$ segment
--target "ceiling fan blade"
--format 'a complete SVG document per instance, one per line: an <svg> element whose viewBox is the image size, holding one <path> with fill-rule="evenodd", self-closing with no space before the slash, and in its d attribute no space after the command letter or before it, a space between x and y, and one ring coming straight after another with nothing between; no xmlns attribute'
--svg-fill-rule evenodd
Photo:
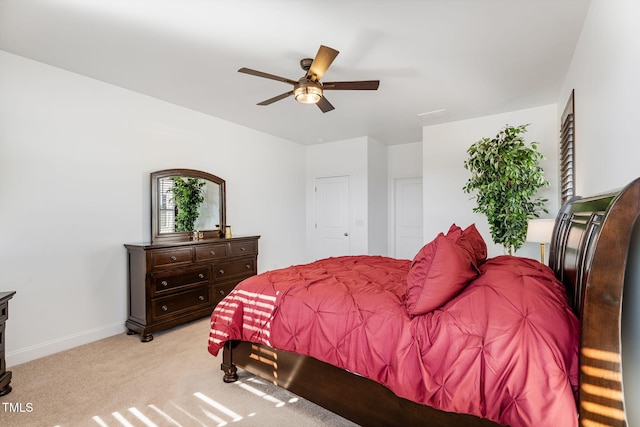
<svg viewBox="0 0 640 427"><path fill-rule="evenodd" d="M323 83L323 90L377 90L379 86L379 80L370 80L368 81L358 81L336 82L331 82Z"/></svg>
<svg viewBox="0 0 640 427"><path fill-rule="evenodd" d="M288 83L293 85L297 83L296 81L283 77L251 69L243 67L238 70L238 72L265 78L283 82Z"/></svg>
<svg viewBox="0 0 640 427"><path fill-rule="evenodd" d="M256 105L259 105L264 106L269 105L275 102L283 99L289 96L293 95L293 91L290 91L274 97L261 102Z"/></svg>
<svg viewBox="0 0 640 427"><path fill-rule="evenodd" d="M339 51L323 45L321 45L307 73L306 78L315 81L319 81L332 63L339 53Z"/></svg>
<svg viewBox="0 0 640 427"><path fill-rule="evenodd" d="M324 113L328 112L334 109L334 107L324 96L320 98L316 105L322 110L323 114Z"/></svg>

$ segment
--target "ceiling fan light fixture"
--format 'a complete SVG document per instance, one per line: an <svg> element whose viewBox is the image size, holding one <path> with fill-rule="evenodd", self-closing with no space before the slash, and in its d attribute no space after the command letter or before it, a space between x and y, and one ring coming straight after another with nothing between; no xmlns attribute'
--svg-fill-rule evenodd
<svg viewBox="0 0 640 427"><path fill-rule="evenodd" d="M317 104L324 94L321 87L317 85L309 84L299 84L294 87L293 91L296 101L305 104Z"/></svg>
<svg viewBox="0 0 640 427"><path fill-rule="evenodd" d="M244 67L240 68L238 72L278 81L289 84L293 86L292 90L257 103L257 105L264 106L269 105L293 95L298 102L305 104L316 104L323 113L327 113L335 108L324 96L324 90L377 90L379 86L379 80L357 81L348 81L332 82L325 84L321 83L320 80L339 53L337 50L321 45L314 59L309 58L305 58L300 61L301 68L305 71L305 75L296 81L283 77Z"/></svg>

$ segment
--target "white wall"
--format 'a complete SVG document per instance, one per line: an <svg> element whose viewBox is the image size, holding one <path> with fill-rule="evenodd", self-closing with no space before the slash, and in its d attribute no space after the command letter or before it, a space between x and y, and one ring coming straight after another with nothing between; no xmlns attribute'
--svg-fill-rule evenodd
<svg viewBox="0 0 640 427"><path fill-rule="evenodd" d="M640 27L638 23L640 16L640 2L636 0L592 0L591 5L558 101L560 115L571 91L575 88L576 166L577 195L589 195L611 190L623 186L640 175L640 140L637 127L640 95Z"/></svg>
<svg viewBox="0 0 640 427"><path fill-rule="evenodd" d="M368 187L368 255L387 255L388 245L387 235L388 221L387 158L387 147L375 140L369 137L367 147Z"/></svg>
<svg viewBox="0 0 640 427"><path fill-rule="evenodd" d="M422 150L422 142L416 142L414 143L401 144L387 147L388 175L391 180L398 178L412 178L422 176L423 171Z"/></svg>
<svg viewBox="0 0 640 427"><path fill-rule="evenodd" d="M305 150L302 146L126 90L0 51L0 197L3 203L0 213L0 289L18 291L11 303L6 339L8 365L12 365L123 331L126 317L126 252L122 244L146 241L150 235L149 173L156 170L181 167L204 170L227 180L227 217L236 235L261 234L258 266L260 271L304 261L305 222Z"/></svg>
<svg viewBox="0 0 640 427"><path fill-rule="evenodd" d="M538 149L546 158L541 164L551 185L540 192L540 196L549 199L548 207L549 215L542 213L541 217L554 218L558 210L557 160L558 144L558 120L556 116L557 108L555 104L546 106L468 120L423 127L423 151L424 239L428 243L440 232L446 232L452 223L465 227L474 222L487 243L489 256L495 256L503 254L502 247L492 242L486 217L472 212L475 202L469 194L464 193L462 189L469 177L469 173L464 167L468 147L483 137L492 137L507 124L514 126L530 123L525 138L526 142L539 142ZM532 243L526 243L516 254L539 259L540 254L539 246Z"/></svg>

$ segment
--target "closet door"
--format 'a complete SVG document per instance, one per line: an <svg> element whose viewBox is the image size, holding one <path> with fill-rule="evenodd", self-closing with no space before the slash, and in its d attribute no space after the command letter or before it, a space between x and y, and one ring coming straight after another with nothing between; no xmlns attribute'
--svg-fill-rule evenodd
<svg viewBox="0 0 640 427"><path fill-rule="evenodd" d="M394 257L402 259L412 259L423 245L423 208L422 185L422 177L416 178L399 178L394 181Z"/></svg>
<svg viewBox="0 0 640 427"><path fill-rule="evenodd" d="M350 211L349 176L339 176L335 177L316 178L315 185L315 258L319 259L350 254L350 230L349 225Z"/></svg>

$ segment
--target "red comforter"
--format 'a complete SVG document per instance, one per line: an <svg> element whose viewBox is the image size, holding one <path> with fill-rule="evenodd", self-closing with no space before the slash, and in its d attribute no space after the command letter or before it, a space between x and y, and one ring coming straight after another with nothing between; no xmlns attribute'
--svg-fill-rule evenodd
<svg viewBox="0 0 640 427"><path fill-rule="evenodd" d="M399 396L446 411L472 414L511 426L577 426L575 397L578 377L578 321L567 304L562 285L555 279L550 269L533 260L509 256L490 259L480 266L481 274L458 295L440 308L422 315L410 317L404 307L407 275L411 261L375 256L354 256L328 259L265 273L245 280L218 305L212 315L208 350L215 356L227 340L242 340L266 344L275 348L308 355L382 383Z"/></svg>

